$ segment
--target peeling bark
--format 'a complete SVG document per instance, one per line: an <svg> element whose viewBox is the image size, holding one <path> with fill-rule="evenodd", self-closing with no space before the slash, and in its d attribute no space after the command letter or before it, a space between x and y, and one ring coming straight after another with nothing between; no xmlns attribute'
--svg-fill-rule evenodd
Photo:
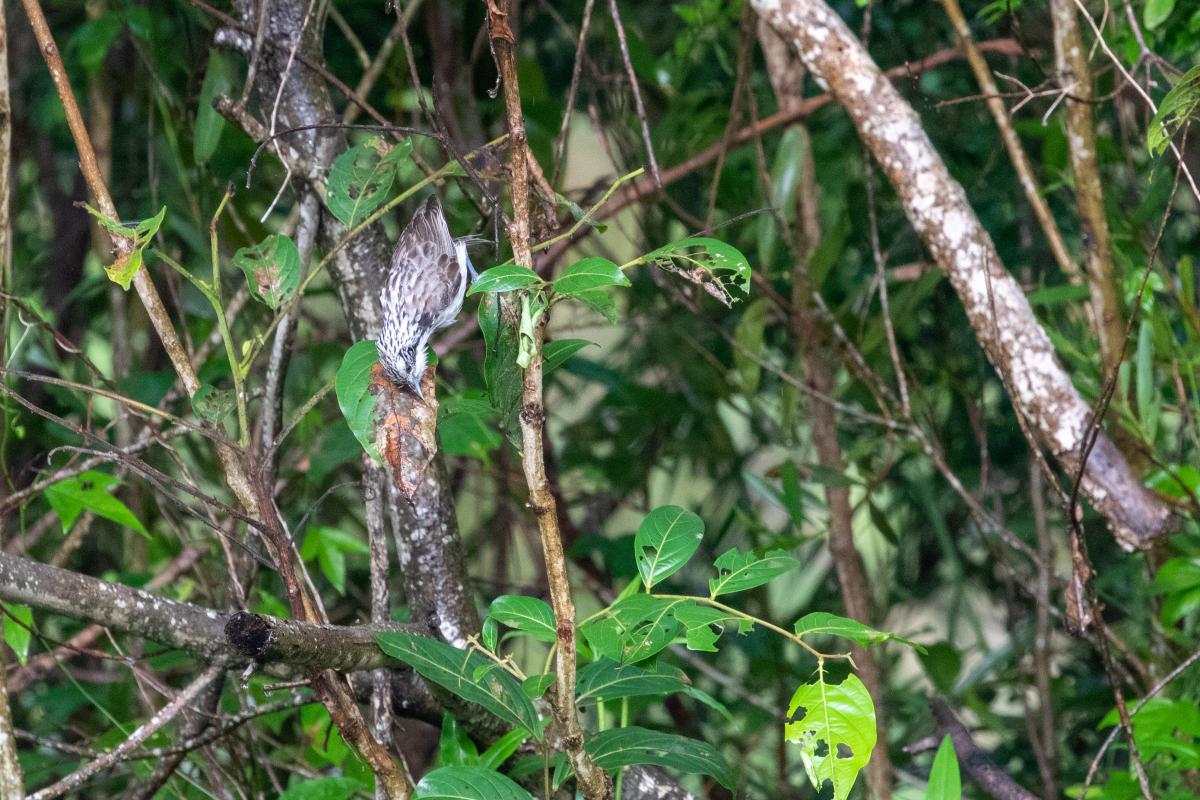
<svg viewBox="0 0 1200 800"><path fill-rule="evenodd" d="M980 344L1004 380L1017 413L1023 415L1064 468L1073 474L1078 468L1090 426L1091 410L1070 381L1018 283L1005 269L990 238L969 205L964 189L953 179L922 126L918 115L886 78L844 22L823 0L753 0L753 5L796 50L808 68L850 114L862 138L891 181L916 232L957 291ZM1116 540L1127 549L1146 548L1174 525L1169 509L1139 482L1109 437L1101 433L1088 459L1082 482L1083 494L1106 519Z"/></svg>

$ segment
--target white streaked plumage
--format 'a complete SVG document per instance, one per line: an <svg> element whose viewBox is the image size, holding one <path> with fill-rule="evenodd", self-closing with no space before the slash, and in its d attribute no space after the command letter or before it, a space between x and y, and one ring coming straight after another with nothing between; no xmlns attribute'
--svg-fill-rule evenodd
<svg viewBox="0 0 1200 800"><path fill-rule="evenodd" d="M433 332L452 323L460 312L468 281L468 270L473 273L464 242L451 237L440 203L435 194L422 203L397 241L390 271L381 294L383 324L377 347L381 363L389 379L421 396L420 383L426 367L428 342Z"/></svg>

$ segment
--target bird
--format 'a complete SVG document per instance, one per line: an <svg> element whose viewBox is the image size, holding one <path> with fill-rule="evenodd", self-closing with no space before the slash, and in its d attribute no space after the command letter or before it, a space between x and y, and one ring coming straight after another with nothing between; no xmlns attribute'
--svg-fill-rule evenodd
<svg viewBox="0 0 1200 800"><path fill-rule="evenodd" d="M383 323L377 345L379 360L387 377L398 386L410 390L422 401L421 380L426 368L428 342L435 331L453 323L462 307L469 276L473 279L478 276L467 254L467 246L472 237L452 238L439 199L432 195L419 206L397 241L390 269L380 296L383 315Z"/></svg>

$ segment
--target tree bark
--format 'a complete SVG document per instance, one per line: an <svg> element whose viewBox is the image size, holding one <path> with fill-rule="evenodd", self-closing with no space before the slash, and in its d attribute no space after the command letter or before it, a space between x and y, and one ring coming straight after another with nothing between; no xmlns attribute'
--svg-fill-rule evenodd
<svg viewBox="0 0 1200 800"><path fill-rule="evenodd" d="M1017 281L1006 271L989 236L970 207L963 189L950 175L911 106L900 96L841 18L822 0L752 0L754 8L795 48L808 68L850 114L860 135L889 178L915 231L959 294L977 338L1004 381L1015 408L1069 473L1077 472L1091 427L1091 410L1072 384ZM1083 494L1107 520L1114 537L1125 549L1145 549L1174 525L1170 510L1141 484L1109 437L1101 431L1088 458L1082 481Z"/></svg>

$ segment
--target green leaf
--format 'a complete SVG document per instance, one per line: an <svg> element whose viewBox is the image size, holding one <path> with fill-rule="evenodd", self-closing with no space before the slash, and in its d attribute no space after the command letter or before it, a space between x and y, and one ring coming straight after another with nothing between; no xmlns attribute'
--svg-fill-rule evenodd
<svg viewBox="0 0 1200 800"><path fill-rule="evenodd" d="M599 257L587 257L563 270L553 285L554 291L560 294L571 296L609 286L630 286L630 281L621 269L612 261Z"/></svg>
<svg viewBox="0 0 1200 800"><path fill-rule="evenodd" d="M877 737L874 707L866 688L858 677L851 673L840 685L828 684L820 674L816 682L801 685L794 694L789 705L785 734L787 740L801 744L801 757L812 785L819 791L827 779L832 783L834 800L846 800L859 772L868 762Z"/></svg>
<svg viewBox="0 0 1200 800"><path fill-rule="evenodd" d="M485 342L484 372L492 405L499 414L501 427L515 447L521 448L521 437L518 415L522 403L523 373L516 362L519 347L517 325L502 318L499 298L494 294L488 294L479 302L478 319Z"/></svg>
<svg viewBox="0 0 1200 800"><path fill-rule="evenodd" d="M412 151L411 141L406 139L392 147L379 136L371 136L340 154L332 165L327 182L326 204L331 212L347 227L353 227L363 221L386 201L398 169Z"/></svg>
<svg viewBox="0 0 1200 800"><path fill-rule="evenodd" d="M1143 318L1139 327L1135 364L1135 390L1139 417L1148 440L1153 443L1158 421L1158 406L1156 400L1156 386L1154 380L1153 360L1154 356L1153 324L1148 318Z"/></svg>
<svg viewBox="0 0 1200 800"><path fill-rule="evenodd" d="M484 619L482 626L480 639L485 648L490 651L494 652L498 643L498 625L495 619L489 616Z"/></svg>
<svg viewBox="0 0 1200 800"><path fill-rule="evenodd" d="M761 358L768 307L766 300L759 298L748 304L735 330L735 340L738 346L733 351L734 364L740 381L740 389L748 396L757 392L761 375L761 367L756 358Z"/></svg>
<svg viewBox="0 0 1200 800"><path fill-rule="evenodd" d="M272 309L276 309L291 299L298 289L301 278L300 254L296 245L290 238L281 234L272 234L257 245L241 248L235 252L232 262L244 272L251 294Z"/></svg>
<svg viewBox="0 0 1200 800"><path fill-rule="evenodd" d="M537 699L543 696L556 679L555 675L551 673L529 676L522 683L522 689L530 699Z"/></svg>
<svg viewBox="0 0 1200 800"><path fill-rule="evenodd" d="M584 339L562 339L544 343L543 348L543 375L547 374L569 359L578 351L587 346L600 346L595 343Z"/></svg>
<svg viewBox="0 0 1200 800"><path fill-rule="evenodd" d="M64 480L47 487L44 494L51 507L59 517L63 532L67 533L82 511L86 510L122 526L132 529L148 539L150 535L144 526L123 502L108 493L108 489L121 483L118 479L108 474L95 471L87 471L75 477Z"/></svg>
<svg viewBox="0 0 1200 800"><path fill-rule="evenodd" d="M783 550L773 550L768 552L761 558L751 552L742 553L735 549L731 549L719 557L714 563L718 573L717 577L709 580L710 596L715 598L721 595L743 591L763 585L778 576L799 566L799 561Z"/></svg>
<svg viewBox="0 0 1200 800"><path fill-rule="evenodd" d="M415 800L533 800L532 796L524 789L509 778L493 770L478 766L445 766L427 773L416 786L414 796Z"/></svg>
<svg viewBox="0 0 1200 800"><path fill-rule="evenodd" d="M1084 285L1079 285L1063 284L1065 285L1046 287L1032 292L1026 297L1030 304L1036 306L1040 305L1051 306L1067 303L1081 302L1087 300L1090 296L1089 288Z"/></svg>
<svg viewBox="0 0 1200 800"><path fill-rule="evenodd" d="M698 268L713 274L722 289L731 286L738 289L743 293L748 293L751 279L751 269L747 259L738 249L724 242L712 238L692 237L671 243L655 250L645 256L643 261L671 271L687 273ZM731 303L733 298L726 294L726 300Z"/></svg>
<svg viewBox="0 0 1200 800"><path fill-rule="evenodd" d="M620 318L615 304L609 293L603 289L591 290L574 295L574 299L580 301L594 311L602 316L611 324L616 324Z"/></svg>
<svg viewBox="0 0 1200 800"><path fill-rule="evenodd" d="M1151 155L1156 156L1161 154L1167 147L1174 133L1196 115L1196 111L1200 106L1200 65L1188 70L1178 81L1163 99L1150 123L1147 133L1147 146Z"/></svg>
<svg viewBox="0 0 1200 800"><path fill-rule="evenodd" d="M486 769L496 770L507 761L528 738L529 733L521 729L515 729L502 736L490 745L478 758L478 765Z"/></svg>
<svg viewBox="0 0 1200 800"><path fill-rule="evenodd" d="M866 646L893 639L907 643L907 641L892 634L874 629L855 620L824 612L812 612L803 617L795 623L795 631L798 636L825 635L836 636Z"/></svg>
<svg viewBox="0 0 1200 800"><path fill-rule="evenodd" d="M340 408L348 426L365 451L379 463L380 459L373 441L374 433L374 413L376 397L370 392L372 369L379 359L375 342L367 340L355 343L346 351L335 377L335 391Z"/></svg>
<svg viewBox="0 0 1200 800"><path fill-rule="evenodd" d="M219 422L225 418L233 411L235 403L232 391L218 389L208 384L202 384L190 398L192 407L197 416L204 420L211 422Z"/></svg>
<svg viewBox="0 0 1200 800"><path fill-rule="evenodd" d="M492 601L489 611L490 617L518 631L525 633L538 640L553 643L556 639L556 623L552 609L547 603L537 598L515 595L503 595Z"/></svg>
<svg viewBox="0 0 1200 800"><path fill-rule="evenodd" d="M345 595L345 580L346 574L345 553L369 553L369 547L356 537L337 528L314 526L307 529L300 553L302 559L309 562L315 557L323 574L341 595Z"/></svg>
<svg viewBox="0 0 1200 800"><path fill-rule="evenodd" d="M155 216L144 220L131 227L110 218L85 203L84 208L97 219L102 227L116 235L129 240L132 249L118 256L114 263L104 267L107 277L125 290L128 289L134 277L143 264L145 248L151 241L161 225L167 209L164 205Z"/></svg>
<svg viewBox="0 0 1200 800"><path fill-rule="evenodd" d="M577 699L580 706L590 702L600 702L629 697L672 694L685 691L688 685L677 675L659 674L631 664L621 664L607 658L602 658L579 670L577 677Z"/></svg>
<svg viewBox="0 0 1200 800"><path fill-rule="evenodd" d="M1160 26L1169 17L1175 6L1176 0L1147 0L1143 12L1143 21L1146 28L1152 30Z"/></svg>
<svg viewBox="0 0 1200 800"><path fill-rule="evenodd" d="M483 461L485 466L490 466L490 453L500 447L503 441L502 436L489 425L493 412L492 406L486 398L465 393L448 397L439 404L439 418L437 430L443 451L448 454L474 457Z"/></svg>
<svg viewBox="0 0 1200 800"><path fill-rule="evenodd" d="M216 150L225 126L225 119L212 105L215 96L227 94L232 87L232 72L227 58L221 49L210 48L205 75L200 91L193 132L193 159L196 164L202 164L208 161Z"/></svg>
<svg viewBox="0 0 1200 800"><path fill-rule="evenodd" d="M515 678L482 655L457 648L442 642L402 632L392 631L377 634L376 640L385 653L406 663L423 677L443 687L457 696L481 706L502 720L528 731L537 739L541 739L539 717L531 701Z"/></svg>
<svg viewBox="0 0 1200 800"><path fill-rule="evenodd" d="M614 771L627 766L648 764L681 771L686 774L708 774L724 786L732 790L734 783L732 768L711 744L678 735L632 726L600 731L585 742L585 748L596 764L605 769Z"/></svg>
<svg viewBox="0 0 1200 800"><path fill-rule="evenodd" d="M481 293L492 293L513 291L541 284L542 280L534 271L526 267L513 264L504 264L485 270L471 285L467 292L468 296Z"/></svg>
<svg viewBox="0 0 1200 800"><path fill-rule="evenodd" d="M534 342L536 329L540 319L547 307L547 301L541 292L536 295L523 294L520 298L520 315L518 327L518 348L516 362L523 369L528 369L533 359L535 352Z"/></svg>
<svg viewBox="0 0 1200 800"><path fill-rule="evenodd" d="M352 778L340 777L321 777L293 785L279 795L279 800L349 800L360 787L360 782Z"/></svg>
<svg viewBox="0 0 1200 800"><path fill-rule="evenodd" d="M676 572L688 561L698 548L704 532L704 523L697 515L677 506L662 506L649 513L640 525L635 537L634 546L639 573L645 586L648 591L658 582Z"/></svg>
<svg viewBox="0 0 1200 800"><path fill-rule="evenodd" d="M926 800L961 800L962 794L960 773L957 759L951 738L948 734L943 737L934 759L925 796Z"/></svg>
<svg viewBox="0 0 1200 800"><path fill-rule="evenodd" d="M476 763L478 756L478 751L474 743L462 728L454 717L449 714L444 714L439 743L437 762L440 766L453 765L467 765Z"/></svg>
<svg viewBox="0 0 1200 800"><path fill-rule="evenodd" d="M615 625L604 633L615 633L620 643L620 649L615 652L607 648L599 648L595 651L622 663L636 663L651 657L667 647L679 632L680 624L673 613L676 608L692 601L657 597L647 594L635 594L616 603L608 610Z"/></svg>
<svg viewBox="0 0 1200 800"><path fill-rule="evenodd" d="M32 628L33 618L32 609L28 606L19 604L1 603L3 611L3 620L2 627L4 643L14 651L21 666L26 664L30 645L32 638Z"/></svg>

